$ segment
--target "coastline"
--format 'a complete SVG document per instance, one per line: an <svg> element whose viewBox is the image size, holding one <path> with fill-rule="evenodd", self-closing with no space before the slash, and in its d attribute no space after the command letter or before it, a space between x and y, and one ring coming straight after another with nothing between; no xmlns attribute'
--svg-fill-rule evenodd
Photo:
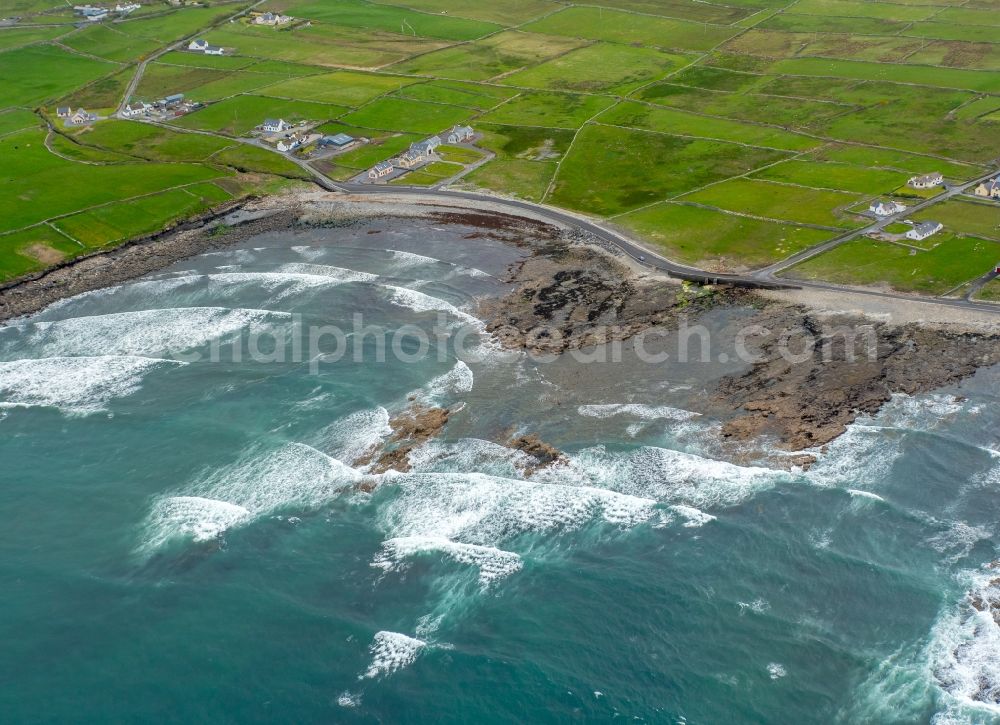
<svg viewBox="0 0 1000 725"><path fill-rule="evenodd" d="M836 343L828 329L870 329L876 341L868 358L855 362L869 337L841 344L838 355L827 361L817 353L791 365L774 339L762 341L741 372L728 372L705 402L705 411L723 419L722 437L748 459L761 459L763 446L791 452L816 451L843 433L860 416L874 414L896 394L916 395L961 382L983 367L1000 364L1000 322L987 314L882 297L861 309L851 294L816 290L769 291L728 288L693 288L647 269L616 248L538 214L514 215L501 204L442 203L441 199L410 194L397 200L372 201L369 197L302 191L232 204L175 228L63 265L35 277L0 288L0 322L36 312L65 297L125 283L191 256L231 246L263 233L297 227L322 227L381 217L422 217L443 224L463 224L530 253L507 273L515 292L501 299L485 301L476 312L501 346L544 356L634 339L647 331L672 330L713 310L749 310L747 325L774 330L807 330L821 347ZM809 453L787 458L786 464L808 466L816 457Z"/></svg>

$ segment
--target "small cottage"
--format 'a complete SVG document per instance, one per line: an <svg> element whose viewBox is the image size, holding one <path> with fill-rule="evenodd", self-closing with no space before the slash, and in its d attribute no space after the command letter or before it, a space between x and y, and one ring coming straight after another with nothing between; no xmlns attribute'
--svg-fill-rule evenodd
<svg viewBox="0 0 1000 725"><path fill-rule="evenodd" d="M468 126L457 125L447 134L447 143L452 144L467 142L473 138L474 132L472 128Z"/></svg>
<svg viewBox="0 0 1000 725"><path fill-rule="evenodd" d="M877 200L870 203L869 211L880 217L891 216L906 210L906 206L893 200Z"/></svg>
<svg viewBox="0 0 1000 725"><path fill-rule="evenodd" d="M263 123L261 127L265 132L274 133L280 133L286 131L293 126L282 119L266 119Z"/></svg>
<svg viewBox="0 0 1000 725"><path fill-rule="evenodd" d="M908 182L908 185L916 189L924 189L936 187L943 183L943 177L941 173L937 172L911 177Z"/></svg>
<svg viewBox="0 0 1000 725"><path fill-rule="evenodd" d="M376 179L381 178L390 174L394 171L394 167L392 163L388 161L384 161L376 164L369 172L369 179Z"/></svg>
<svg viewBox="0 0 1000 725"><path fill-rule="evenodd" d="M906 238L917 241L925 239L940 231L943 227L942 223L931 221L924 221L916 224L905 234Z"/></svg>

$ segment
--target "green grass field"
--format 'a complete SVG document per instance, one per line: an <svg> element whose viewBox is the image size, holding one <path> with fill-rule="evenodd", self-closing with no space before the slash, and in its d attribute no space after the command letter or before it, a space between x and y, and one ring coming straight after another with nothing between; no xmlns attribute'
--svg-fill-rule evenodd
<svg viewBox="0 0 1000 725"><path fill-rule="evenodd" d="M239 95L216 103L174 120L174 124L183 128L211 131L234 136L244 135L268 118L282 118L289 122L310 121L323 122L338 118L350 109L334 105L253 95Z"/></svg>
<svg viewBox="0 0 1000 725"><path fill-rule="evenodd" d="M394 98L381 98L356 111L343 115L342 122L351 125L379 130L429 134L437 133L469 118L471 111L460 107Z"/></svg>
<svg viewBox="0 0 1000 725"><path fill-rule="evenodd" d="M854 165L797 160L790 160L753 174L753 178L787 183L822 189L827 189L872 195L888 193L904 185L909 177L905 173L878 170Z"/></svg>
<svg viewBox="0 0 1000 725"><path fill-rule="evenodd" d="M851 241L788 270L785 275L792 278L819 279L845 284L885 285L899 291L940 295L981 276L992 268L1000 258L1000 244L970 237L951 236L930 250L916 252L905 246L865 239Z"/></svg>
<svg viewBox="0 0 1000 725"><path fill-rule="evenodd" d="M980 202L960 200L949 200L914 215L914 220L933 220L941 222L949 230L957 233L983 237L1000 241L1000 205L995 202Z"/></svg>
<svg viewBox="0 0 1000 725"><path fill-rule="evenodd" d="M830 228L860 226L859 222L846 214L845 210L857 201L857 195L836 191L819 190L764 181L745 179L733 179L684 196L683 201L692 202L738 213L774 220L805 224L819 225Z"/></svg>
<svg viewBox="0 0 1000 725"><path fill-rule="evenodd" d="M655 243L665 256L685 263L713 269L738 269L762 267L823 241L833 236L830 232L742 217L699 207L673 203L662 203L616 218L615 222L630 232Z"/></svg>

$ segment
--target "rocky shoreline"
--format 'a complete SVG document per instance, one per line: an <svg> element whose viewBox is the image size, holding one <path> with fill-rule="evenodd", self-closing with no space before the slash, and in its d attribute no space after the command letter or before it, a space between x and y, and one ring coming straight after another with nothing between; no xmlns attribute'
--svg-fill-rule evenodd
<svg viewBox="0 0 1000 725"><path fill-rule="evenodd" d="M301 226L335 226L378 217L409 216L475 228L466 238L487 236L522 248L527 255L507 272L513 292L499 299L482 300L477 313L495 339L503 346L545 356L632 338L650 329L675 329L680 322L717 309L729 308L753 311L746 323L770 330L806 330L816 343L812 353L790 363L777 337L766 340L755 349L756 358L743 371L722 378L704 411L723 419L722 436L735 444L769 438L789 452L818 448L837 437L859 416L876 413L895 393L918 394L962 381L982 367L1000 364L1000 333L915 324L897 325L844 313L826 314L744 289L691 287L645 274L586 235L536 218L513 216L498 209L470 209L420 199L392 204L325 194L309 193L251 201L228 207L176 229L134 241L110 251L85 257L31 278L0 287L0 321L32 314L59 299L128 281L200 253L228 247L259 234ZM408 451L443 428L449 411L413 409L397 422L394 446L364 462L375 470L405 470ZM560 460L559 452L528 436L504 443L537 458L540 467ZM860 337L847 343L836 330L864 330ZM795 465L807 466L813 458L808 454L787 459Z"/></svg>

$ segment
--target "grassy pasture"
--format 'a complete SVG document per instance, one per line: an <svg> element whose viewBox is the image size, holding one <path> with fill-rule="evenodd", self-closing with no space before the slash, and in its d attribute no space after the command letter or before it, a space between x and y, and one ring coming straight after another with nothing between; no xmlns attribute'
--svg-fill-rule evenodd
<svg viewBox="0 0 1000 725"><path fill-rule="evenodd" d="M589 7L571 7L527 25L524 29L536 32L620 43L633 43L670 49L708 50L736 34L737 30L730 27L648 16Z"/></svg>
<svg viewBox="0 0 1000 725"><path fill-rule="evenodd" d="M934 65L942 65L956 68L1000 70L1000 45L992 43L975 43L951 41L934 41L919 49L906 59L907 63Z"/></svg>
<svg viewBox="0 0 1000 725"><path fill-rule="evenodd" d="M844 60L828 60L816 58L795 58L782 60L772 66L772 72L781 74L815 76L826 76L862 80L884 81L988 92L1000 92L1000 75L984 71L943 68L932 68L909 65L900 65Z"/></svg>
<svg viewBox="0 0 1000 725"><path fill-rule="evenodd" d="M961 119L974 119L981 116L985 116L995 111L1000 110L1000 97L996 96L985 96L974 101L954 111L954 117Z"/></svg>
<svg viewBox="0 0 1000 725"><path fill-rule="evenodd" d="M785 155L781 152L698 139L691 139L606 126L587 126L582 129L562 163L551 196L546 200L565 207L602 215L616 215L777 161Z"/></svg>
<svg viewBox="0 0 1000 725"><path fill-rule="evenodd" d="M669 81L670 83L690 86L711 90L732 91L739 91L746 90L760 83L766 76L755 74L744 73L706 66L699 65L686 68L672 75Z"/></svg>
<svg viewBox="0 0 1000 725"><path fill-rule="evenodd" d="M754 5L762 7L768 5L767 1L747 3L748 7L736 7L744 3L717 3L699 2L692 0L599 0L588 4L634 12L709 23L730 24L747 17L755 11Z"/></svg>
<svg viewBox="0 0 1000 725"><path fill-rule="evenodd" d="M931 249L914 253L909 247L866 239L853 240L788 270L784 276L795 278L822 280L843 284L886 285L900 291L940 295L984 274L1000 259L1000 244L970 237L951 237L945 238Z"/></svg>
<svg viewBox="0 0 1000 725"><path fill-rule="evenodd" d="M994 279L988 283L979 291L975 297L975 299L993 302L1000 302L1000 280Z"/></svg>
<svg viewBox="0 0 1000 725"><path fill-rule="evenodd" d="M914 23L900 33L912 37L973 42L1000 43L1000 25L962 25L946 22L940 22L936 21Z"/></svg>
<svg viewBox="0 0 1000 725"><path fill-rule="evenodd" d="M690 62L691 58L648 48L641 48L604 43L597 43L570 52L536 66L505 77L501 82L506 85L521 86L544 89L599 93L625 94L645 83L658 78Z"/></svg>
<svg viewBox="0 0 1000 725"><path fill-rule="evenodd" d="M202 134L184 133L142 123L114 120L95 125L91 130L78 135L77 140L82 143L110 151L116 151L151 160L175 162L179 161L192 162L203 161L222 149L232 145L231 141Z"/></svg>
<svg viewBox="0 0 1000 725"><path fill-rule="evenodd" d="M821 141L774 128L747 124L728 120L702 116L662 107L641 104L633 102L624 102L612 108L598 117L597 122L665 133L706 138L791 151L800 151L818 146Z"/></svg>
<svg viewBox="0 0 1000 725"><path fill-rule="evenodd" d="M486 80L516 70L533 66L540 62L577 48L584 44L579 41L566 38L516 31L497 34L476 42L448 48L414 58L393 66L391 70L402 73L462 80Z"/></svg>
<svg viewBox="0 0 1000 725"><path fill-rule="evenodd" d="M145 72L133 95L134 98L152 101L179 92L186 94L201 86L230 77L232 72L219 69L170 65L158 63L151 63L147 67Z"/></svg>
<svg viewBox="0 0 1000 725"><path fill-rule="evenodd" d="M156 63L163 65L173 65L204 68L226 71L243 69L255 64L255 59L249 57L228 55L218 56L213 56L183 51L171 51L159 57Z"/></svg>
<svg viewBox="0 0 1000 725"><path fill-rule="evenodd" d="M809 15L866 18L877 18L900 21L916 21L925 20L939 12L939 9L930 5L911 5L891 3L874 3L861 0L800 0L793 6L796 13Z"/></svg>
<svg viewBox="0 0 1000 725"><path fill-rule="evenodd" d="M941 22L952 23L964 26L1000 26L1000 19L996 12L996 8L986 9L960 8L950 7L935 15L934 19Z"/></svg>
<svg viewBox="0 0 1000 725"><path fill-rule="evenodd" d="M729 211L775 220L828 227L849 227L859 226L858 222L845 216L841 211L858 201L858 195L836 191L820 190L749 179L732 179L684 196L683 201L694 202Z"/></svg>
<svg viewBox="0 0 1000 725"><path fill-rule="evenodd" d="M83 247L73 242L47 225L38 225L22 231L0 236L0 280L4 281L40 270L63 259L73 257L85 251Z"/></svg>
<svg viewBox="0 0 1000 725"><path fill-rule="evenodd" d="M281 155L258 147L240 143L220 151L212 156L212 162L226 165L243 172L264 173L277 175L290 178L306 179L311 178L308 172Z"/></svg>
<svg viewBox="0 0 1000 725"><path fill-rule="evenodd" d="M159 163L147 162L98 166L67 161L48 152L43 145L44 132L31 130L0 138L0 154L5 160L5 172L0 178L0 221L4 230L18 229L57 216L71 213L92 206L160 191L181 185L210 180L226 173L204 166L181 163Z"/></svg>
<svg viewBox="0 0 1000 725"><path fill-rule="evenodd" d="M68 29L64 27L52 26L54 27L35 27L11 28L0 31L0 51L3 51L35 43L42 42L56 38L67 33Z"/></svg>
<svg viewBox="0 0 1000 725"><path fill-rule="evenodd" d="M892 35L907 27L907 23L883 18L865 17L851 17L821 16L788 12L782 12L760 23L757 28L789 32L812 33L836 33L876 35Z"/></svg>
<svg viewBox="0 0 1000 725"><path fill-rule="evenodd" d="M127 35L104 24L98 24L84 28L63 39L61 43L81 52L118 62L126 62L138 59L160 48L160 42L151 39Z"/></svg>
<svg viewBox="0 0 1000 725"><path fill-rule="evenodd" d="M501 26L493 23L445 15L420 12L396 6L371 4L360 0L339 0L335 4L321 0L294 0L286 6L286 12L296 17L301 17L342 26L379 30L454 41L471 40L500 30Z"/></svg>
<svg viewBox="0 0 1000 725"><path fill-rule="evenodd" d="M467 119L471 114L470 110L459 107L419 102L396 98L381 98L362 108L346 115L341 119L345 123L366 128L382 130L429 134L434 134Z"/></svg>
<svg viewBox="0 0 1000 725"><path fill-rule="evenodd" d="M411 143L422 138L415 134L394 134L373 138L370 143L335 157L335 161L337 165L359 170L367 169L378 162L392 157L404 151Z"/></svg>
<svg viewBox="0 0 1000 725"><path fill-rule="evenodd" d="M48 136L47 144L52 153L67 159L75 161L103 164L112 163L133 162L137 161L137 157L89 145L83 144L60 133L53 133Z"/></svg>
<svg viewBox="0 0 1000 725"><path fill-rule="evenodd" d="M934 220L943 223L948 230L963 234L978 236L1000 241L1000 203L979 203L961 200L949 200L913 215L915 220Z"/></svg>
<svg viewBox="0 0 1000 725"><path fill-rule="evenodd" d="M746 93L722 93L684 86L678 86L664 83L650 86L640 92L638 97L655 104L703 114L784 127L788 129L807 129L827 120L856 108L850 105L779 96L768 96Z"/></svg>
<svg viewBox="0 0 1000 725"><path fill-rule="evenodd" d="M426 13L446 13L450 16L508 25L520 24L558 9L562 6L551 0L492 0L486 3L481 0L406 0L405 6ZM375 4L398 5L398 0L372 0Z"/></svg>
<svg viewBox="0 0 1000 725"><path fill-rule="evenodd" d="M925 46L927 41L919 39L899 37L867 37L847 35L817 35L815 39L799 51L800 56L810 56L890 63L899 62L918 62L913 60L914 54L919 52Z"/></svg>
<svg viewBox="0 0 1000 725"><path fill-rule="evenodd" d="M113 204L59 219L55 223L55 227L90 247L99 247L144 234L159 231L176 218L196 214L232 197L214 184L197 184L120 203Z"/></svg>
<svg viewBox="0 0 1000 725"><path fill-rule="evenodd" d="M268 94L277 97L332 103L352 107L356 107L415 81L399 76L379 75L347 71L337 72L307 76L279 83L268 89Z"/></svg>
<svg viewBox="0 0 1000 725"><path fill-rule="evenodd" d="M518 159L496 159L472 172L462 180L462 184L474 188L484 188L535 202L541 201L556 169L556 163L552 162L529 161Z"/></svg>
<svg viewBox="0 0 1000 725"><path fill-rule="evenodd" d="M823 241L831 236L830 232L731 215L699 207L672 203L662 203L615 218L617 224L653 243L668 257L682 262L722 271L762 267Z"/></svg>
<svg viewBox="0 0 1000 725"><path fill-rule="evenodd" d="M481 147L491 150L501 158L536 161L551 161L562 157L568 149L575 135L574 131L552 128L492 125L477 124L477 130L483 135L477 143Z"/></svg>
<svg viewBox="0 0 1000 725"><path fill-rule="evenodd" d="M241 4L225 4L220 6L202 8L188 7L165 14L151 17L134 16L115 25L116 29L133 36L153 39L164 43L183 38L209 26L213 23L235 13L239 9Z"/></svg>
<svg viewBox="0 0 1000 725"><path fill-rule="evenodd" d="M0 54L0 78L6 79L0 86L0 108L19 105L32 105L51 98L55 98L113 71L117 66L113 63L91 59L53 46L41 45L11 50Z"/></svg>
<svg viewBox="0 0 1000 725"><path fill-rule="evenodd" d="M412 100L442 103L460 106L478 111L489 110L517 94L518 90L453 81L429 81L407 85L391 95Z"/></svg>
<svg viewBox="0 0 1000 725"><path fill-rule="evenodd" d="M21 109L14 109L0 112L0 135L4 135L18 130L36 127L39 127L42 123L41 119L36 115L30 111Z"/></svg>
<svg viewBox="0 0 1000 725"><path fill-rule="evenodd" d="M190 89L185 95L189 99L205 103L220 100L243 93L255 92L259 95L266 95L271 87L288 79L284 75L235 71L224 77Z"/></svg>
<svg viewBox="0 0 1000 725"><path fill-rule="evenodd" d="M881 149L863 146L832 146L815 153L814 157L820 160L867 166L873 168L896 170L912 175L917 175L939 170L946 178L958 180L972 179L982 173L981 168L975 166L942 162L941 160L889 149Z"/></svg>
<svg viewBox="0 0 1000 725"><path fill-rule="evenodd" d="M251 95L239 95L208 106L192 113L174 120L174 124L184 128L214 131L230 135L244 135L268 118L282 118L290 122L305 121L325 121L335 119L349 110L340 106Z"/></svg>
<svg viewBox="0 0 1000 725"><path fill-rule="evenodd" d="M854 165L798 160L793 159L765 169L752 175L754 178L801 185L819 189L829 189L862 194L874 195L888 193L906 183L908 177L906 173L873 169Z"/></svg>
<svg viewBox="0 0 1000 725"><path fill-rule="evenodd" d="M578 128L588 120L615 103L614 98L599 96L526 92L481 117L479 122L504 125L537 126L574 129Z"/></svg>

